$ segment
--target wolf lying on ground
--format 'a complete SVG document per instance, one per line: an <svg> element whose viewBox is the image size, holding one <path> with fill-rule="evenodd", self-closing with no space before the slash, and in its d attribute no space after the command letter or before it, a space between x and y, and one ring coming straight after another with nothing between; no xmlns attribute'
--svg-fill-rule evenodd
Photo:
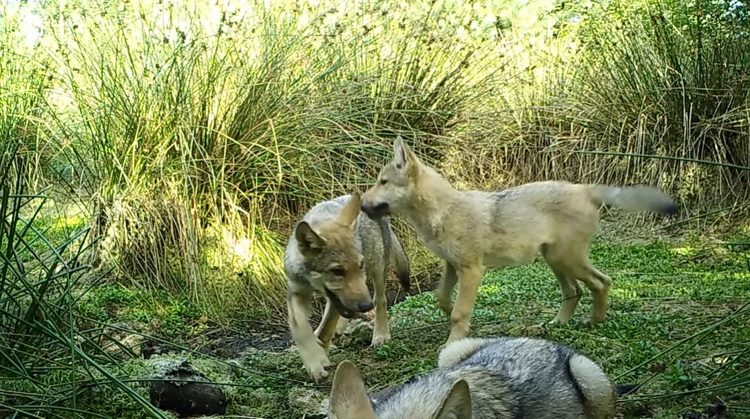
<svg viewBox="0 0 750 419"><path fill-rule="evenodd" d="M389 261L393 264L402 287L409 290L409 262L399 241L384 218L373 221L360 211L360 194L355 193L318 204L311 209L298 224L287 245L284 258L284 267L288 283L287 303L288 307L288 320L293 339L298 348L308 374L316 381L328 375L325 368L330 365L327 354L331 339L336 331L342 332L349 320L359 312L367 312L374 307L366 282L366 276L372 279L375 292L374 301L375 315L372 345L378 347L390 339L385 291ZM314 333L309 323L313 290L323 293L327 300L322 320Z"/></svg>
<svg viewBox="0 0 750 419"><path fill-rule="evenodd" d="M608 377L596 363L568 347L544 340L527 338L498 338L488 339L466 338L449 344L440 352L437 370L400 386L386 390L368 397L364 383L356 367L349 361L340 362L335 373L329 401L329 417L333 419L548 419L613 419L615 412L616 393L628 391L624 387L616 390Z"/></svg>
<svg viewBox="0 0 750 419"><path fill-rule="evenodd" d="M472 308L486 267L518 266L530 263L540 251L557 279L562 291L563 303L553 322L566 323L572 316L582 294L578 281L583 282L592 293L593 305L590 324L604 322L608 301L608 293L612 282L610 278L593 267L589 259L590 244L598 224L600 206L607 205L632 210L676 214L678 208L671 199L658 189L643 186L625 187L580 184L558 181L534 182L496 192L456 191L437 171L420 161L399 137L394 144L394 157L381 171L375 184L362 195L362 210L374 219L387 214L403 215L429 249L445 261L437 292L438 304L450 318L451 330L447 343L467 336ZM455 308L451 299L452 291L458 282L458 292Z"/></svg>

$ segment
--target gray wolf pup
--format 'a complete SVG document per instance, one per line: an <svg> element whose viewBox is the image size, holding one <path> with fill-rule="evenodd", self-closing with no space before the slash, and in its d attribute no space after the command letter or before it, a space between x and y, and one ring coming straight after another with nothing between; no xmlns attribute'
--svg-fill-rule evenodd
<svg viewBox="0 0 750 419"><path fill-rule="evenodd" d="M379 346L391 339L388 326L385 288L389 263L393 264L401 284L405 289L409 288L409 262L402 247L385 218L374 221L360 211L361 202L359 193L355 193L317 204L303 218L297 225L287 245L284 258L284 267L288 285L287 300L289 324L294 342L297 346L308 374L317 381L328 375L325 368L330 365L327 355L331 339L335 332L342 332L349 320L359 312L367 312L374 307L366 282L366 276L372 279L375 292L374 298L375 316L372 345ZM314 333L309 323L312 295L315 290L326 296L325 312L317 329Z"/></svg>
<svg viewBox="0 0 750 419"><path fill-rule="evenodd" d="M527 338L497 338L489 339L465 338L446 345L439 355L438 368L428 374L394 388L388 389L368 397L364 384L355 366L349 361L340 362L334 375L329 404L329 417L337 419L485 419L610 419L615 415L616 390L608 377L596 363L568 347L544 340Z"/></svg>
<svg viewBox="0 0 750 419"><path fill-rule="evenodd" d="M598 224L600 207L607 205L631 210L675 214L678 208L669 197L658 189L642 186L626 187L580 184L558 181L533 182L496 192L456 191L438 172L421 161L399 137L394 144L394 157L381 171L376 182L362 195L362 210L374 218L388 214L403 215L427 247L445 262L437 293L438 304L450 318L451 328L448 342L468 336L470 315L486 266L500 267L529 264L539 251L552 270L561 288L563 300L560 310L553 322L566 323L571 317L583 292L578 282L583 282L593 295L593 307L590 324L604 322L612 279L593 267L589 259L590 244ZM452 291L458 282L458 291L455 308L451 300Z"/></svg>

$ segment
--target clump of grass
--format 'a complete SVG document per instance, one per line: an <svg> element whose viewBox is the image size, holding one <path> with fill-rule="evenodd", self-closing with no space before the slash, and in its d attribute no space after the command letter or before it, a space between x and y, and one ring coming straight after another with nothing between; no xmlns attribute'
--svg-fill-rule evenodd
<svg viewBox="0 0 750 419"><path fill-rule="evenodd" d="M459 178L477 179L477 183L496 188L503 184L545 179L563 179L580 182L600 182L616 184L646 183L661 187L680 200L688 214L740 204L746 199L750 158L746 144L749 135L747 113L749 84L748 45L737 38L749 28L742 5L731 6L729 2L633 2L615 1L603 3L566 2L556 13L559 17L555 38L547 43L555 54L541 54L536 62L541 71L526 82L512 85L491 115L503 121L498 123L480 119L466 131L455 161L450 163ZM479 135L496 137L498 147L490 149L474 140Z"/></svg>
<svg viewBox="0 0 750 419"><path fill-rule="evenodd" d="M14 74L4 74L0 79L5 93L0 98L0 218L0 339L0 412L3 416L56 417L62 414L103 416L94 411L87 411L85 404L80 403L78 383L87 376L98 375L107 384L153 417L164 417L147 400L114 376L107 367L112 361L96 342L107 337L98 330L85 329L73 310L81 291L101 280L93 275L84 255L91 249L86 239L89 229L84 228L58 242L47 237L36 219L45 201L45 195L28 193L26 165L29 160L23 145L37 132L36 121L30 117L37 111L44 79L19 72Z"/></svg>
<svg viewBox="0 0 750 419"><path fill-rule="evenodd" d="M43 42L55 47L59 86L68 100L51 102L55 133L52 140L62 166L72 166L75 173L85 173L82 182L71 185L74 199L89 199L93 228L103 236L100 258L115 263L120 277L137 286L186 296L219 318L241 311L284 317L285 280L280 270L283 245L296 219L317 201L346 193L370 182L376 171L371 162L389 153L391 139L404 132L429 161L438 162L444 158L444 143L454 126L490 95L497 84L491 46L483 46L471 39L454 40L451 27L437 25L438 19L471 20L477 17L456 6L397 6L379 2L351 2L351 8L331 10L328 4L298 8L288 5L203 4L195 10L185 5L162 5L143 0L122 6L73 2L48 29Z"/></svg>

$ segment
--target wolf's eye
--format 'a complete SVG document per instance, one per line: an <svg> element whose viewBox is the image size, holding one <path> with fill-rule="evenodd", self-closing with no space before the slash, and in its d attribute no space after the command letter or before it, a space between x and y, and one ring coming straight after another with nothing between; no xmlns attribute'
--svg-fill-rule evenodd
<svg viewBox="0 0 750 419"><path fill-rule="evenodd" d="M331 272L332 274L339 277L343 277L346 275L346 271L342 268L335 268L331 270Z"/></svg>
<svg viewBox="0 0 750 419"><path fill-rule="evenodd" d="M381 186L382 185L386 185L388 182L388 180L386 179L381 178L379 182Z"/></svg>

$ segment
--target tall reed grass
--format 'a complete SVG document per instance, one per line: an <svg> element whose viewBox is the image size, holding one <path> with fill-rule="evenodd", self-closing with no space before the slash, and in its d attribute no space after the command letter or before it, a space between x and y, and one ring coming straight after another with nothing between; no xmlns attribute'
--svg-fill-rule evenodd
<svg viewBox="0 0 750 419"><path fill-rule="evenodd" d="M32 65L10 56L7 50L0 54L0 163L0 416L40 418L61 417L107 417L101 413L89 411L79 403L79 381L95 377L118 392L122 392L154 417L164 416L140 395L115 377L111 369L112 358L101 349L100 342L108 338L101 328L92 328L76 314L75 304L88 290L101 281L102 271L97 276L86 263L86 255L95 243L87 239L90 230L86 228L63 238L50 233L51 227L42 222L39 215L46 199L44 191L32 191L29 185L38 180L31 168L39 162L37 138L45 132L40 123L44 110L43 94L48 78Z"/></svg>
<svg viewBox="0 0 750 419"><path fill-rule="evenodd" d="M465 164L457 165L459 178L482 178L490 186L496 186L502 176L518 181L558 178L580 181L621 184L644 183L660 186L679 199L687 217L712 209L735 206L747 200L750 160L750 122L748 110L750 71L749 48L742 38L749 28L743 5L727 2L678 2L662 1L620 2L590 3L569 2L559 13L576 24L560 24L557 33L565 41L556 45L569 52L547 56L548 70L541 83L533 82L516 90L467 131L456 158ZM479 135L495 138L499 147L492 149L474 140Z"/></svg>
<svg viewBox="0 0 750 419"><path fill-rule="evenodd" d="M420 137L414 146L431 161L440 163L450 130L470 113L475 103L483 103L498 85L492 48L452 37L452 28L436 18L471 19L471 13L435 5L397 6L384 2L352 2L337 10L321 6L230 2L224 6L202 2L165 3L143 1L117 5L70 2L42 42L53 54L59 94L51 102L57 165L83 175L68 188L89 201L93 226L104 238L101 257L115 262L122 277L139 285L187 294L205 306L282 315L285 281L280 271L282 246L296 218L314 202L359 188L370 181L396 133Z"/></svg>
<svg viewBox="0 0 750 419"><path fill-rule="evenodd" d="M439 167L460 187L498 188L527 181L552 178L589 182L654 184L677 196L688 214L743 202L747 195L748 137L748 48L739 40L748 23L726 7L675 2L570 2L490 3L472 6L445 1L406 3L382 0L333 2L166 2L143 0L118 4L76 1L41 5L43 34L33 51L42 57L51 88L46 94L44 135L40 136L35 177L62 181L69 199L85 201L95 237L103 236L91 262L115 263L119 279L138 286L186 295L217 317L242 313L270 317L283 316L284 277L280 270L282 249L296 219L314 203L370 184L388 154L392 138L401 133L427 161ZM398 220L417 273L430 273L433 261Z"/></svg>

